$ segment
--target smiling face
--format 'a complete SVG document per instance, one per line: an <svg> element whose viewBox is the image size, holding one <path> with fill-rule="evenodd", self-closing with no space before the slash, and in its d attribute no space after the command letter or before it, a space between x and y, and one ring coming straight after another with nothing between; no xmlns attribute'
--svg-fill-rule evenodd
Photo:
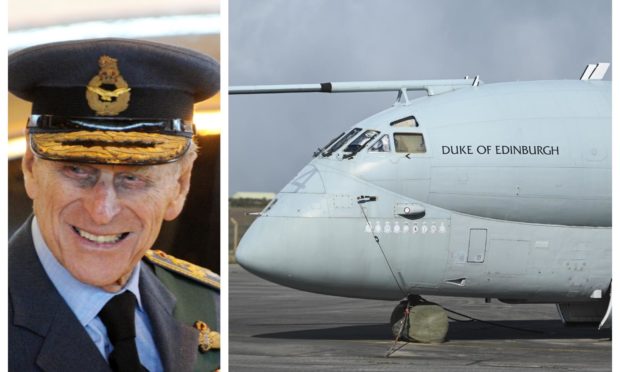
<svg viewBox="0 0 620 372"><path fill-rule="evenodd" d="M111 291L117 291L124 285L133 269L157 238L163 221L175 219L182 209L189 187L192 164L196 155L192 152L187 154L188 158L169 164L150 166L126 166L96 165L50 161L37 158L28 150L22 163L26 190L33 203L34 211L45 242L58 261L79 281Z"/></svg>

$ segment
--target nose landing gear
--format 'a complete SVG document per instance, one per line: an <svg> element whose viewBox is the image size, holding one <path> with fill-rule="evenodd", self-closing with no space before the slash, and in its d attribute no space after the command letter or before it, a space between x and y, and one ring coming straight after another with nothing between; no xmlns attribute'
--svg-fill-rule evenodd
<svg viewBox="0 0 620 372"><path fill-rule="evenodd" d="M393 311L390 319L393 335L398 339L415 342L426 343L443 343L448 330L448 317L446 311L440 306L424 299L418 295L409 295L406 300L401 301Z"/></svg>

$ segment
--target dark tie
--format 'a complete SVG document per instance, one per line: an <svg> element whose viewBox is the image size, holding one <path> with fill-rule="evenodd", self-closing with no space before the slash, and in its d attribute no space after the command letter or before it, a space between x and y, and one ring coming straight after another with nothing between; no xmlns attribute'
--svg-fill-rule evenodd
<svg viewBox="0 0 620 372"><path fill-rule="evenodd" d="M107 302L98 315L107 329L108 336L113 346L113 350L109 356L109 364L113 371L118 372L140 372L145 371L140 362L135 341L135 319L136 298L130 291L126 291L121 294L115 296Z"/></svg>

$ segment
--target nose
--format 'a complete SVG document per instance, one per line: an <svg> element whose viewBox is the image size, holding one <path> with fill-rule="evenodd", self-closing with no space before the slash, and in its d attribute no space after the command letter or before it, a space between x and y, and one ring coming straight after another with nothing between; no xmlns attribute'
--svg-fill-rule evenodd
<svg viewBox="0 0 620 372"><path fill-rule="evenodd" d="M262 278L283 285L312 292L353 297L393 299L401 298L403 294L386 264L386 260L377 247L375 239L365 231L367 224L355 199L356 195L379 195L379 189L374 189L366 183L337 171L310 164L278 194L277 198L253 223L243 236L236 251L236 260L245 269ZM388 215L393 216L393 208L386 208Z"/></svg>
<svg viewBox="0 0 620 372"><path fill-rule="evenodd" d="M237 262L249 271L261 276L271 271L270 268L273 268L273 263L270 262L272 257L277 256L265 251L273 249L275 247L265 245L262 237L266 236L265 225L262 218L259 217L245 234L235 251L235 257Z"/></svg>
<svg viewBox="0 0 620 372"><path fill-rule="evenodd" d="M359 219L353 220L342 218L334 219L310 217L288 217L260 216L251 226L244 235L236 251L236 260L246 270L262 278L281 285L312 292L341 296L382 299L397 299L404 296L389 271L381 254L374 244L374 239L364 230L365 222Z"/></svg>
<svg viewBox="0 0 620 372"><path fill-rule="evenodd" d="M111 182L100 180L90 191L91 194L86 197L84 201L85 208L88 212L93 222L97 224L102 225L110 223L114 217L118 214L121 208L120 207L118 197L115 189Z"/></svg>
<svg viewBox="0 0 620 372"><path fill-rule="evenodd" d="M308 242L301 241L281 230L298 223L298 221L292 221L288 223L279 218L265 217L259 217L243 236L236 251L236 260L242 267L256 275L270 281L295 288L308 288L307 278L311 283L314 275L308 272L310 268L318 266L325 269L325 265L317 265L317 257L313 257L313 252L308 249Z"/></svg>
<svg viewBox="0 0 620 372"><path fill-rule="evenodd" d="M314 236L306 218L300 218L300 208L310 205L325 194L325 189L320 170L315 166L311 164L303 168L295 178L286 185L279 195L280 200L273 204L272 208L268 208L272 217L263 216L255 220L243 237L237 248L235 255L238 263L249 271L268 280L282 284L292 286L292 282L301 275L303 268L296 267L298 262L309 262L317 257L303 257L306 253L310 254L311 251L301 248L302 245L311 244L311 240L300 241L301 236L296 236L288 230L298 231L302 230L309 236ZM295 249L297 253L292 255L291 249ZM310 211L311 215L318 211Z"/></svg>

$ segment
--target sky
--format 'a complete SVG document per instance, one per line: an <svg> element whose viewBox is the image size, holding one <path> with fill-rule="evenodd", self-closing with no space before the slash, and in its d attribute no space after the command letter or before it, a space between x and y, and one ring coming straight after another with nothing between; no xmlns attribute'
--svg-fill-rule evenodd
<svg viewBox="0 0 620 372"><path fill-rule="evenodd" d="M611 0L311 0L229 0L229 85L316 83L335 81L448 79L479 75L484 83L532 80L578 79L588 63L611 62ZM366 117L390 107L396 99L396 93L372 93L321 94L317 93L231 96L229 103L229 192L246 191L278 192L311 160L313 151ZM612 76L610 67L606 80Z"/></svg>

